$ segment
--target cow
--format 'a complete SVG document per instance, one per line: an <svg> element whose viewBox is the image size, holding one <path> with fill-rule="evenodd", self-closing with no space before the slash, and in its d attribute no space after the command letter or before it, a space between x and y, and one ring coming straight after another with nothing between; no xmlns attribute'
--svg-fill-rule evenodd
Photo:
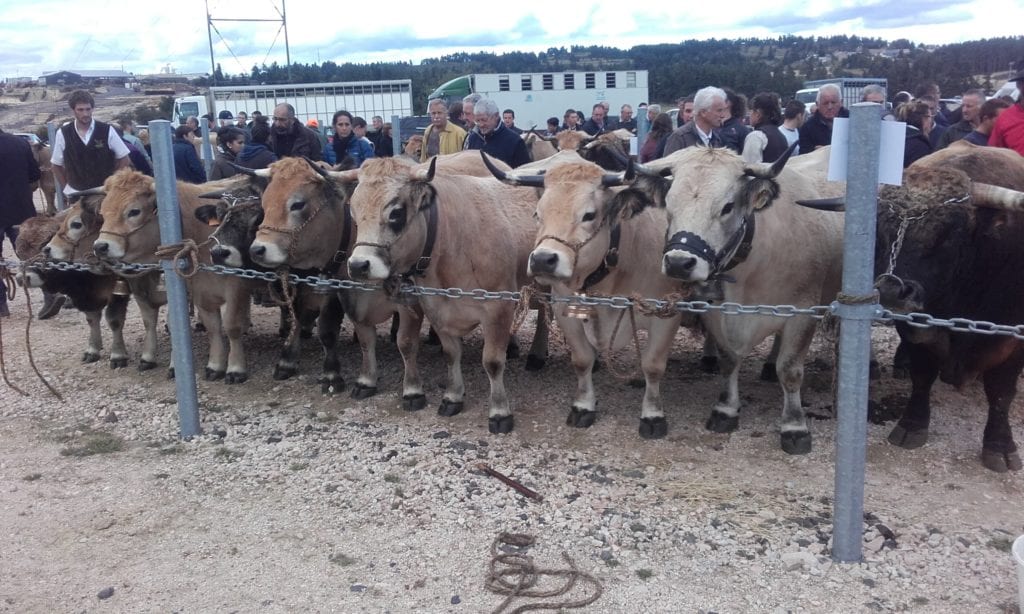
<svg viewBox="0 0 1024 614"><path fill-rule="evenodd" d="M107 179L102 188L104 195L100 211L103 221L98 237L93 243L93 251L101 260L111 262L154 263L158 260L155 254L160 242L154 179L132 169L122 169ZM242 337L248 326L250 294L255 282L234 276L224 276L200 270L186 281L201 320L208 332L210 344L209 356L204 375L209 382L223 378L227 384L243 383L248 377ZM196 218L194 212L203 203L202 194L239 185L238 179L231 178L203 184L177 183L177 193L181 215L182 236L200 245L200 258L209 259L208 238L214 229ZM228 348L224 345L223 334L228 336Z"/></svg>
<svg viewBox="0 0 1024 614"><path fill-rule="evenodd" d="M341 173L338 179L357 182L350 204L358 235L347 263L352 279L396 283L413 279L427 287L514 291L527 284L526 265L531 250L534 225L531 218L538 197L533 189L504 186L488 177L451 172L445 168L477 154L473 152L433 158L427 165L415 165L397 158L371 159L358 170ZM504 369L516 304L508 301L454 301L438 296L420 296L419 305L439 335L448 366L448 383L437 413L452 417L463 410L464 384L461 369L462 337L480 325L484 339L483 364L490 382L489 432L510 433L515 425L504 383ZM426 401L414 356L417 331L405 326L404 317L398 341L407 368L403 386L403 407L408 410L422 409ZM475 165L488 174L478 157ZM544 318L538 318L539 329Z"/></svg>
<svg viewBox="0 0 1024 614"><path fill-rule="evenodd" d="M561 152L576 152L584 159L595 163L608 170L617 171L625 170L629 157L629 140L633 135L625 130L617 130L592 136L583 131L564 130L551 137L544 137L531 130L522 136L530 147L533 162L540 162Z"/></svg>
<svg viewBox="0 0 1024 614"><path fill-rule="evenodd" d="M791 305L806 307L831 302L840 288L843 217L795 206L795 200L837 195L839 187L830 187L825 180L828 150L813 152L787 169L788 153L773 164L745 164L738 155L726 149L697 147L685 149L637 169L656 178L664 172L673 175L645 192L647 199L638 201L638 206L660 205L668 209L669 229L661 266L665 274L691 284L711 284L721 300L749 305ZM713 310L700 318L720 349L724 388L706 423L707 430L724 433L738 429L740 402L738 379L740 360L769 335L780 335L776 370L784 393L780 437L782 450L790 454L809 453L812 441L801 399L804 361L816 328L816 320L806 314L785 318L762 315L728 315Z"/></svg>
<svg viewBox="0 0 1024 614"><path fill-rule="evenodd" d="M1024 323L1024 251L1019 240L1024 232L1024 159L1010 149L981 147L959 142L916 162L904 171L902 187L886 186L879 193L875 263L880 303L897 313L926 313L941 319L958 318L1012 325ZM960 388L980 377L988 403L988 415L983 437L981 459L983 466L995 472L1020 471L1023 465L1013 437L1008 414L1024 364L1024 343L1014 337L955 332L942 328L919 328L898 321L896 327L908 356L912 391L902 416L887 438L891 444L913 450L928 442L931 410L929 393L936 379Z"/></svg>
<svg viewBox="0 0 1024 614"><path fill-rule="evenodd" d="M57 213L55 205L55 181L51 165L51 150L49 146L41 142L32 143L33 154L41 170L41 177L38 183L38 188L42 191L45 201L45 213L51 216Z"/></svg>
<svg viewBox="0 0 1024 614"><path fill-rule="evenodd" d="M668 223L663 209L649 209L624 220L620 219L623 206L635 195L615 188L633 182L632 169L619 173L610 173L592 162L580 161L556 165L543 174L526 174L518 169L509 173L490 167L496 178L510 184L540 187L544 190L537 204L536 213L540 224L528 263L528 274L550 286L553 295L564 297L580 294L603 296L623 296L637 293L645 297L661 298L680 291L680 283L662 274L660 253L649 248L664 238ZM662 438L667 434L667 423L662 409L659 389L675 334L683 317L678 311L664 318L640 312L624 320L625 310L608 307L595 307L583 320L570 314L567 305L559 301L553 309L571 351L573 366L577 376L577 390L567 420L570 426L587 428L596 420L596 398L592 376L598 352L607 352L628 344L633 339L634 327L649 331L647 345L640 358L647 388L642 402L639 435L645 439Z"/></svg>
<svg viewBox="0 0 1024 614"><path fill-rule="evenodd" d="M123 333L128 297L114 294L115 276L79 270L64 270L29 265L26 269L24 278L28 287L42 287L45 291L64 294L72 300L74 307L85 314L90 336L81 361L90 363L100 360L103 344L100 322L104 318L112 333L110 359L110 368L121 368L127 366L128 356L124 340ZM34 260L40 254L52 260L48 245L55 237L81 226L82 207L77 204L56 217L38 216L23 222L16 244L16 254L24 261Z"/></svg>

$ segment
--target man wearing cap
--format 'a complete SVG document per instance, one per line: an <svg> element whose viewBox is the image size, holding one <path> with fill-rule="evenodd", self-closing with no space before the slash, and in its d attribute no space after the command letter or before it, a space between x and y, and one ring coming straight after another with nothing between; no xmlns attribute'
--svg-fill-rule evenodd
<svg viewBox="0 0 1024 614"><path fill-rule="evenodd" d="M1009 148L1024 156L1024 69L1023 67L1010 80L1014 81L1018 91L1018 99L1016 103L998 115L987 143L991 146ZM1015 66L1024 67L1024 62L1020 61Z"/></svg>
<svg viewBox="0 0 1024 614"><path fill-rule="evenodd" d="M223 110L218 113L219 127L222 128L227 127L232 125L233 121L233 116L231 112L227 110Z"/></svg>
<svg viewBox="0 0 1024 614"><path fill-rule="evenodd" d="M318 119L312 118L307 121L306 126L308 128L315 134L320 144L321 152L327 144L327 137L320 131Z"/></svg>

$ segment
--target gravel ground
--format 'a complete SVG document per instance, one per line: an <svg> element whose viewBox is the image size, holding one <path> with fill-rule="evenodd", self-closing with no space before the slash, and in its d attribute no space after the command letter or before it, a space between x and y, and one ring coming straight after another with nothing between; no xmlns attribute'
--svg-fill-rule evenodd
<svg viewBox="0 0 1024 614"><path fill-rule="evenodd" d="M669 437L645 442L636 435L642 391L604 369L596 375L600 418L590 430L569 429L564 423L574 385L566 351L556 337L547 369L530 374L513 360L506 377L517 420L509 436L490 436L486 424L486 379L480 367L480 341L470 337L463 362L467 379L466 411L450 419L434 413L445 375L440 347L425 346L420 356L431 408L410 414L399 409L400 359L381 328L381 394L365 401L320 395L316 379L320 350L306 341L300 377L279 383L269 378L279 344L275 312L254 307L254 327L248 338L251 381L243 385L198 381L204 435L179 442L174 387L161 369L140 374L134 369L143 329L134 305L129 312L127 342L135 357L126 370L79 362L87 333L80 313L69 310L30 328L36 364L66 399L57 402L34 377L23 345L27 309L20 293L2 324L7 374L27 398L0 384L0 612L489 612L501 606L505 597L485 589L493 541L503 532L531 534L532 547L502 546L502 553L526 553L537 567L564 573L574 566L600 583L599 598L576 612L1016 612L1016 582L1008 545L1024 528L1024 483L1020 474L997 475L983 469L978 458L984 419L984 399L978 383L960 392L937 386L930 444L911 452L888 445L884 439L908 392L909 383L885 376L872 384L872 418L868 435L863 564L835 564L830 558L835 420L831 419L831 354L817 341L808 364L804 400L813 416L814 451L806 456L788 457L778 447L777 419L782 395L776 384L759 382L760 360L748 359L740 379L744 408L738 432L719 436L702 428L717 391L716 379L698 370L699 344L687 331L679 334L662 390L669 421ZM504 612L521 605L585 600L596 591L583 577L568 593L544 599L516 598ZM477 468L482 461L543 495L543 502L526 498ZM343 372L351 382L359 361L348 324L342 334ZM895 333L881 326L873 331L884 365L891 361ZM542 575L537 587L558 592L567 577ZM1011 418L1024 438L1022 402L1016 402ZM620 370L632 369L632 351L617 354ZM205 341L196 335L197 366L205 364ZM161 332L161 361L169 361L169 340Z"/></svg>

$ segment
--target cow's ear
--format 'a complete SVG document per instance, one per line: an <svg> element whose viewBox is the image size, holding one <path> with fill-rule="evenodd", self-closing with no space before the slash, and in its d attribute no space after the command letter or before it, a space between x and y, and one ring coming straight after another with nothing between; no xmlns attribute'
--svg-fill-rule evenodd
<svg viewBox="0 0 1024 614"><path fill-rule="evenodd" d="M83 212L89 215L98 215L98 211L103 199L103 196L91 196L87 195L80 199L78 204Z"/></svg>
<svg viewBox="0 0 1024 614"><path fill-rule="evenodd" d="M738 201L742 203L749 203L751 210L755 212L763 210L769 207L775 200L779 196L780 188L777 182L773 179L753 177L746 180L739 196Z"/></svg>
<svg viewBox="0 0 1024 614"><path fill-rule="evenodd" d="M609 201L607 220L627 220L642 212L646 208L656 206L647 193L639 189L634 188L630 188L617 192Z"/></svg>
<svg viewBox="0 0 1024 614"><path fill-rule="evenodd" d="M197 208L194 213L196 218L206 224L213 226L218 225L219 221L218 211L217 210L218 206L210 204L211 205L202 205Z"/></svg>
<svg viewBox="0 0 1024 614"><path fill-rule="evenodd" d="M408 203L411 208L415 211L428 209L429 207L433 206L436 200L436 191L433 186L428 183L420 181L410 181L402 189L399 200Z"/></svg>

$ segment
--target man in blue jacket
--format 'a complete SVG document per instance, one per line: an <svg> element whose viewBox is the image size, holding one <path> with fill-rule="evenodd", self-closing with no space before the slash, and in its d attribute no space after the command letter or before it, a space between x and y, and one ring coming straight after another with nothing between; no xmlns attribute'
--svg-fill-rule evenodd
<svg viewBox="0 0 1024 614"><path fill-rule="evenodd" d="M498 107L493 100L483 98L474 105L474 117L476 126L467 136L465 149L470 150L477 149L482 150L493 157L497 158L514 168L530 162L530 156L524 140L506 127L502 122Z"/></svg>

